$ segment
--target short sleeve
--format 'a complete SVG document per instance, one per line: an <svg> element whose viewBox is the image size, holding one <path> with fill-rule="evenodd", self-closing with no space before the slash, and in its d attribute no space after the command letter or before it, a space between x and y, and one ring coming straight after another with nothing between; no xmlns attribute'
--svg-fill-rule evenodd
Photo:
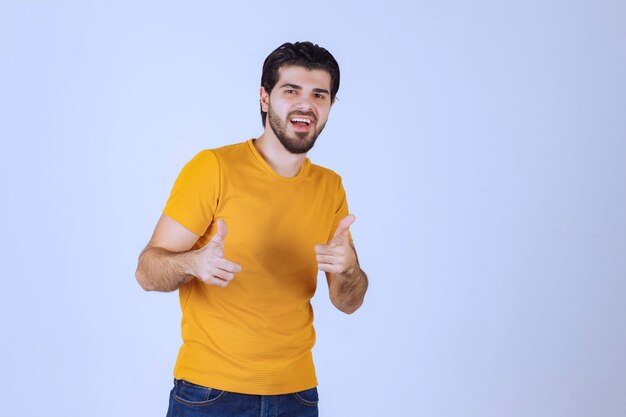
<svg viewBox="0 0 626 417"><path fill-rule="evenodd" d="M343 187L341 177L339 177L338 181L338 185L335 197L336 208L333 220L333 224L329 235L327 241L330 241L334 235L340 221L344 218L349 214L348 205L345 191ZM349 231L350 240L352 240L352 237Z"/></svg>
<svg viewBox="0 0 626 417"><path fill-rule="evenodd" d="M183 167L173 187L164 209L163 213L197 235L202 236L211 224L219 201L220 185L220 174L218 161L214 153L208 149L199 153Z"/></svg>

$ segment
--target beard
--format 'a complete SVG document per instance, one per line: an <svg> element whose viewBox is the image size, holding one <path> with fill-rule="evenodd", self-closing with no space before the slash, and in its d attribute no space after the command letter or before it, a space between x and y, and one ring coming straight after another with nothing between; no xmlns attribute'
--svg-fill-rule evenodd
<svg viewBox="0 0 626 417"><path fill-rule="evenodd" d="M308 152L314 145L317 138L325 127L325 123L319 126L319 129L316 129L317 123L317 119L313 113L309 112L299 112L295 111L288 114L285 121L281 120L279 116L273 112L270 104L267 115L271 129L287 151L293 154L303 154ZM310 116L314 123L309 132L294 132L294 136L288 136L287 131L289 120L297 115Z"/></svg>

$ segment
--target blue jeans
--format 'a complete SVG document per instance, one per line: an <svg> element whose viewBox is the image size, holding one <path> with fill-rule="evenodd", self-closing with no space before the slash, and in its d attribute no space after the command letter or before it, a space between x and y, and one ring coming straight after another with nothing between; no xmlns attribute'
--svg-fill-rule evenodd
<svg viewBox="0 0 626 417"><path fill-rule="evenodd" d="M275 395L252 395L236 393L214 389L194 384L184 380L175 380L173 388L170 393L167 417L228 417L232 416L237 417L318 417L318 394L316 387L303 391L289 394Z"/></svg>

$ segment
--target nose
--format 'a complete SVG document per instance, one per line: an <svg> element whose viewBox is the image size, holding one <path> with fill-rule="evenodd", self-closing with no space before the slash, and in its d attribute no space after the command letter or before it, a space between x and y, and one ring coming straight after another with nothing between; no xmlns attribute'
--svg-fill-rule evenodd
<svg viewBox="0 0 626 417"><path fill-rule="evenodd" d="M313 108L312 104L309 98L307 97L300 97L300 99L296 104L296 110L307 112L312 110Z"/></svg>

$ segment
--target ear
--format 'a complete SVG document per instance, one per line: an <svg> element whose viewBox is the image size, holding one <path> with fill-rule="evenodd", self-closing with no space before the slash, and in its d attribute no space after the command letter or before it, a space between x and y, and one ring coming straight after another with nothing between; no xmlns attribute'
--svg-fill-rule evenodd
<svg viewBox="0 0 626 417"><path fill-rule="evenodd" d="M261 86L260 89L260 100L261 110L264 112L268 112L269 108L269 95L263 86Z"/></svg>

